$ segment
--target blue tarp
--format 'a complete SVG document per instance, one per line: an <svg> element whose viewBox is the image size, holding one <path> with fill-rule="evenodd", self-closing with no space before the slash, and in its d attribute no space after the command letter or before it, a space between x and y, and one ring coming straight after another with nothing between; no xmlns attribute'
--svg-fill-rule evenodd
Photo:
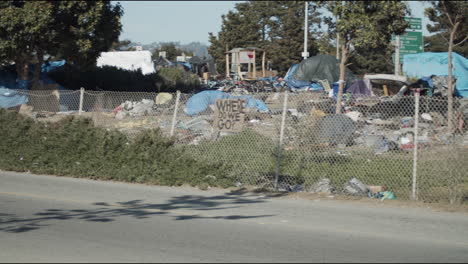
<svg viewBox="0 0 468 264"><path fill-rule="evenodd" d="M448 76L448 52L427 52L423 53L403 55L403 71L406 76L420 78L433 75L442 76ZM468 59L454 52L452 53L453 63L453 74L456 78L455 95L463 97L468 97Z"/></svg>
<svg viewBox="0 0 468 264"><path fill-rule="evenodd" d="M17 76L16 69L15 65L4 66L0 71L0 108L9 108L17 106L28 102L28 98L26 95L22 95L11 89L27 89L28 83L27 81L17 80Z"/></svg>
<svg viewBox="0 0 468 264"><path fill-rule="evenodd" d="M302 81L295 79L293 76L297 69L299 65L300 64L293 64L288 71L285 76L284 79L286 83L291 90L314 90L312 91L324 90L324 88L316 82Z"/></svg>
<svg viewBox="0 0 468 264"><path fill-rule="evenodd" d="M216 99L247 99L246 107L252 108L256 108L260 111L269 111L268 107L263 101L256 99L251 98L251 97L246 95L240 96L233 96L227 93L221 91L213 90L206 90L208 91L203 91L194 95L187 101L186 106L186 113L189 115L195 115L207 109L210 104L215 104Z"/></svg>
<svg viewBox="0 0 468 264"><path fill-rule="evenodd" d="M27 95L20 95L13 90L28 90L28 81L24 80L18 80L15 65L4 66L0 71L0 108L8 108L17 106L28 102L28 98ZM65 64L65 60L60 61L46 62L41 66L40 80L45 84L57 84L53 80L48 77L47 72L63 66ZM29 65L29 72L30 78L34 71L35 65ZM59 90L65 90L62 86L59 85ZM66 99L61 97L61 101Z"/></svg>
<svg viewBox="0 0 468 264"><path fill-rule="evenodd" d="M25 95L20 94L16 91L9 89L0 87L0 108L8 108L15 107L19 105L24 104L28 102L28 97Z"/></svg>

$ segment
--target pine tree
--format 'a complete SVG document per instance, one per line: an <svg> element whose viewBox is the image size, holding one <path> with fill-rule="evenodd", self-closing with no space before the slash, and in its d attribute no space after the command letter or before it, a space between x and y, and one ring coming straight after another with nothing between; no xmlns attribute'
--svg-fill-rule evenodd
<svg viewBox="0 0 468 264"><path fill-rule="evenodd" d="M302 61L301 52L303 51L304 35L304 1L249 1L236 4L235 11L231 11L227 14L222 16L222 27L217 37L213 33L209 33L210 46L208 50L217 63L219 73L224 71L226 48L230 49L240 47L257 47L265 50L267 54L267 59L272 61L273 69L277 70L280 74L284 74L292 64ZM308 50L311 55L315 55L319 49L313 37L314 32L310 29L320 21L318 13L313 6L309 10L309 19Z"/></svg>

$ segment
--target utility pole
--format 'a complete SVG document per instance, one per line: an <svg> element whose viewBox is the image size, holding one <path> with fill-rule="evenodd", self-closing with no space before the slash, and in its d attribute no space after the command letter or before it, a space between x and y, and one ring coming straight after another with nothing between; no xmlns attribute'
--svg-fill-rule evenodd
<svg viewBox="0 0 468 264"><path fill-rule="evenodd" d="M339 60L340 58L340 36L338 32L336 34L336 59ZM336 25L338 22L338 15L336 18Z"/></svg>
<svg viewBox="0 0 468 264"><path fill-rule="evenodd" d="M308 3L309 2L305 1L305 18L304 35L304 51L302 52L302 56L304 59L304 60L308 58L309 54L307 50L307 44L308 26Z"/></svg>
<svg viewBox="0 0 468 264"><path fill-rule="evenodd" d="M399 76L400 75L400 36L398 35L396 35L395 42L395 65L394 74Z"/></svg>
<svg viewBox="0 0 468 264"><path fill-rule="evenodd" d="M336 59L339 60L340 58L340 36L338 32L336 35Z"/></svg>

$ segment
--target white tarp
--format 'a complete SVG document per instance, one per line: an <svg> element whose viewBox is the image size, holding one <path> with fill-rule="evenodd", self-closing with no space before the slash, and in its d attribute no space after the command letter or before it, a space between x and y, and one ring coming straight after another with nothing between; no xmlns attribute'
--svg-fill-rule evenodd
<svg viewBox="0 0 468 264"><path fill-rule="evenodd" d="M97 60L97 67L108 66L114 66L122 69L129 70L136 70L140 69L144 75L154 73L156 72L152 61L151 52L149 51L119 51L115 52L102 52Z"/></svg>

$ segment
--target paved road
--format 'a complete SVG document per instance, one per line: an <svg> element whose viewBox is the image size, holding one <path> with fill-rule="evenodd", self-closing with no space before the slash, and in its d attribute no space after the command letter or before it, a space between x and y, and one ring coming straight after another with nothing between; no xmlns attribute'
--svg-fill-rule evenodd
<svg viewBox="0 0 468 264"><path fill-rule="evenodd" d="M437 212L421 208L400 208L380 205L332 201L314 201L302 199L283 199L223 190L201 191L197 189L181 187L162 187L15 173L0 171L0 262L466 262L468 258L468 213Z"/></svg>

